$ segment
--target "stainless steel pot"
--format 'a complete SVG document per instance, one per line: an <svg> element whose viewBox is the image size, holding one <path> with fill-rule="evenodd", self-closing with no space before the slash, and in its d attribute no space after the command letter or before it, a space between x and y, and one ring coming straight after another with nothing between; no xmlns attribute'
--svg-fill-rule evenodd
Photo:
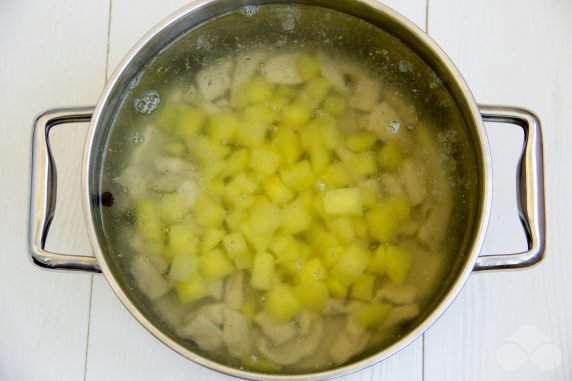
<svg viewBox="0 0 572 381"><path fill-rule="evenodd" d="M245 5L234 0L197 0L168 18L142 38L122 61L109 81L95 107L62 108L49 110L38 116L34 123L32 147L32 164L28 237L28 252L35 265L47 269L84 271L103 274L125 306L143 326L164 343L182 355L204 366L237 377L261 379L319 379L338 376L356 371L389 357L413 341L434 323L453 301L460 291L472 271L527 268L539 262L544 255L545 233L542 140L539 119L532 113L521 108L494 106L478 106L462 77L450 60L431 38L402 16L374 0L251 0L247 4L258 5L273 3L298 3L334 9L362 19L397 37L428 64L447 85L449 91L455 98L470 130L470 136L479 164L477 176L480 187L478 197L480 208L476 214L472 242L465 255L464 263L439 304L414 330L389 347L371 356L336 369L301 375L268 375L249 372L216 363L184 347L169 337L144 314L128 295L118 280L103 249L103 237L98 215L99 201L97 194L100 168L102 163L104 142L110 131L111 119L120 102L120 95L143 65L171 41L185 31L214 17ZM85 221L95 256L90 257L53 253L44 249L56 202L56 168L50 151L49 134L51 128L61 124L91 121L85 146L82 167L82 192ZM519 253L484 256L480 253L490 214L491 198L491 159L484 125L484 121L515 124L523 129L525 137L524 146L517 173L517 203L521 221L526 234L529 250Z"/></svg>

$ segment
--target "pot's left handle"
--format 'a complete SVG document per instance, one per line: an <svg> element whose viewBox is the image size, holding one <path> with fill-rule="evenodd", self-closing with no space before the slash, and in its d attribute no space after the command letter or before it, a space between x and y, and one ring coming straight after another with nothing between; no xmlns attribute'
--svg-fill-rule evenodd
<svg viewBox="0 0 572 381"><path fill-rule="evenodd" d="M35 119L33 127L32 146L30 195L27 246L29 255L34 264L46 269L70 270L100 273L100 268L95 257L63 254L55 253L45 250L45 244L51 223L54 215L57 195L57 180L56 167L51 152L49 141L49 133L51 128L62 124L90 121L93 114L93 107L75 107L73 108L65 108L51 109L44 112Z"/></svg>

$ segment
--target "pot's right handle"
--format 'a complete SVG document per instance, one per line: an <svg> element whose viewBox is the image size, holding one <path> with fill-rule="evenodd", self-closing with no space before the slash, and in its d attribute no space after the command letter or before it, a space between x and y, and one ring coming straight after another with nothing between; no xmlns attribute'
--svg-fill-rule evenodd
<svg viewBox="0 0 572 381"><path fill-rule="evenodd" d="M525 268L535 265L544 257L546 239L543 158L543 146L540 122L537 116L527 110L515 107L483 105L479 107L483 120L487 122L507 123L520 126L524 132L524 148L518 165L517 176L517 205L521 222L525 232L528 247L528 251L512 254L484 255L478 257L474 268L475 271Z"/></svg>
<svg viewBox="0 0 572 381"><path fill-rule="evenodd" d="M51 128L61 124L84 122L90 121L93 113L93 107L77 107L75 108L63 108L47 110L36 118L33 126L31 172L30 198L27 242L29 254L34 264L46 269L75 270L99 273L101 270L95 258L90 256L81 256L53 253L45 250L45 244L52 219L55 211L57 188L56 169L51 152L49 141L49 132Z"/></svg>

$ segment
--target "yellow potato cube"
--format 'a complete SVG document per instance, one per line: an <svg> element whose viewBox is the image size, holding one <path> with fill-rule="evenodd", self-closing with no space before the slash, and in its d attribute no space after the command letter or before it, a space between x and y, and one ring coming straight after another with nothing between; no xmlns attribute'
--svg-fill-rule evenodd
<svg viewBox="0 0 572 381"><path fill-rule="evenodd" d="M311 108L314 108L324 101L324 100L328 94L331 87L331 83L327 79L323 78L316 78L307 82L302 91L298 99L298 101L303 103L307 105Z"/></svg>
<svg viewBox="0 0 572 381"><path fill-rule="evenodd" d="M343 115L346 109L346 101L343 97L335 95L330 95L325 99L324 104L324 111L325 111L335 116L339 116Z"/></svg>
<svg viewBox="0 0 572 381"><path fill-rule="evenodd" d="M336 163L330 165L325 168L320 176L322 181L327 185L333 187L341 187L349 185L351 182L351 177L343 163Z"/></svg>
<svg viewBox="0 0 572 381"><path fill-rule="evenodd" d="M238 126L236 137L237 143L243 146L251 148L255 148L260 146L265 143L268 126L263 124L254 124L247 120L245 120L242 124Z"/></svg>
<svg viewBox="0 0 572 381"><path fill-rule="evenodd" d="M370 302L373 298L373 295L375 283L375 276L368 274L363 274L358 278L354 281L351 287L350 296L354 299Z"/></svg>
<svg viewBox="0 0 572 381"><path fill-rule="evenodd" d="M340 189L333 189L329 190L324 193L324 211L328 214L334 216L360 216L363 212L363 207L359 188L342 188Z"/></svg>
<svg viewBox="0 0 572 381"><path fill-rule="evenodd" d="M203 178L205 182L209 182L214 180L222 173L226 166L226 160L215 160L217 159L204 163L201 169L201 173Z"/></svg>
<svg viewBox="0 0 572 381"><path fill-rule="evenodd" d="M174 133L185 140L191 139L199 135L206 122L207 118L206 112L202 109L195 107L186 107L179 113L175 127Z"/></svg>
<svg viewBox="0 0 572 381"><path fill-rule="evenodd" d="M300 258L300 254L297 240L291 235L287 234L276 234L270 243L270 250L275 254L277 259L276 262L280 263L298 260Z"/></svg>
<svg viewBox="0 0 572 381"><path fill-rule="evenodd" d="M153 113L154 119L154 124L163 129L172 132L177 124L177 120L181 111L181 105L176 102L169 101L167 102L162 102L157 110Z"/></svg>
<svg viewBox="0 0 572 381"><path fill-rule="evenodd" d="M323 282L317 281L308 281L295 286L293 289L294 294L303 307L311 311L318 312L318 313L322 311L329 297L328 287Z"/></svg>
<svg viewBox="0 0 572 381"><path fill-rule="evenodd" d="M307 230L312 223L313 219L310 213L307 208L302 201L299 199L289 204L283 209L281 221L282 221L282 229L286 232L293 234L296 234L301 232Z"/></svg>
<svg viewBox="0 0 572 381"><path fill-rule="evenodd" d="M328 269L332 268L338 261L339 259L346 250L347 249L343 246L338 245L338 246L331 247L327 249L322 252L322 258L324 263Z"/></svg>
<svg viewBox="0 0 572 381"><path fill-rule="evenodd" d="M413 256L409 251L389 244L386 249L385 263L386 265L386 274L390 281L400 286L406 280L413 262Z"/></svg>
<svg viewBox="0 0 572 381"><path fill-rule="evenodd" d="M303 160L289 167L281 169L279 172L281 178L285 185L291 190L295 192L300 192L311 188L315 183L315 177L310 164L307 160Z"/></svg>
<svg viewBox="0 0 572 381"><path fill-rule="evenodd" d="M225 231L220 229L206 229L203 234L201 242L201 253L203 254L209 252L213 249L218 246L225 234Z"/></svg>
<svg viewBox="0 0 572 381"><path fill-rule="evenodd" d="M354 223L351 217L341 217L333 220L327 223L329 230L334 233L339 241L345 244L352 242L355 238Z"/></svg>
<svg viewBox="0 0 572 381"><path fill-rule="evenodd" d="M238 90L233 93L233 98L231 102L233 106L239 109L242 109L250 105L262 103L271 99L273 92L273 85L261 76L256 76L241 86Z"/></svg>
<svg viewBox="0 0 572 381"><path fill-rule="evenodd" d="M325 146L331 150L336 150L341 145L342 141L339 129L338 130L336 119L329 115L322 115L316 119L316 124L317 124L320 135Z"/></svg>
<svg viewBox="0 0 572 381"><path fill-rule="evenodd" d="M313 258L305 262L304 263L297 277L297 282L301 283L309 281L322 281L328 279L328 272L326 268L321 259L317 257L318 258Z"/></svg>
<svg viewBox="0 0 572 381"><path fill-rule="evenodd" d="M273 150L267 147L263 146L263 147L252 149L250 157L249 166L252 170L257 171L266 175L273 175L277 170L280 163L280 156Z"/></svg>
<svg viewBox="0 0 572 381"><path fill-rule="evenodd" d="M379 303L381 304L364 304L356 307L352 312L352 319L358 324L365 328L370 329L374 329L380 327L383 322L387 317L392 308L392 304Z"/></svg>
<svg viewBox="0 0 572 381"><path fill-rule="evenodd" d="M269 290L266 295L266 301L264 304L264 309L272 319L278 322L288 322L299 313L302 307L301 303L297 299L291 286L285 285L278 285Z"/></svg>
<svg viewBox="0 0 572 381"><path fill-rule="evenodd" d="M213 160L222 159L226 158L230 152L230 148L217 144L208 138L204 136L198 136L187 142L191 156L197 161L201 164L205 164Z"/></svg>
<svg viewBox="0 0 572 381"><path fill-rule="evenodd" d="M162 227L159 212L156 201L149 199L142 199L136 204L137 224L138 230L147 240L154 241L159 241L163 238L161 233Z"/></svg>
<svg viewBox="0 0 572 381"><path fill-rule="evenodd" d="M268 126L272 124L277 120L277 116L275 112L266 104L258 104L247 108L243 112L245 123Z"/></svg>
<svg viewBox="0 0 572 381"><path fill-rule="evenodd" d="M301 145L304 150L309 151L314 144L322 144L323 140L322 139L317 121L314 120L306 125L301 127L298 131Z"/></svg>
<svg viewBox="0 0 572 381"><path fill-rule="evenodd" d="M386 142L381 148L378 152L377 157L380 167L389 171L396 171L400 167L404 160L405 156L404 152L400 146L397 142Z"/></svg>
<svg viewBox="0 0 572 381"><path fill-rule="evenodd" d="M244 222L247 221L247 215L245 211L243 210L236 210L231 212L226 216L225 221L229 230L233 231L237 231Z"/></svg>
<svg viewBox="0 0 572 381"><path fill-rule="evenodd" d="M366 220L369 230L371 236L376 239L382 242L388 242L397 234L409 217L410 209L409 203L406 199L399 197L382 204L377 208L366 213Z"/></svg>
<svg viewBox="0 0 572 381"><path fill-rule="evenodd" d="M246 240L249 245L257 251L264 251L267 249L274 234L273 231L263 233L256 231L251 227L250 220L248 219L240 225L239 228Z"/></svg>
<svg viewBox="0 0 572 381"><path fill-rule="evenodd" d="M194 274L188 281L176 283L176 288L179 300L182 304L188 304L203 298L208 295L208 285L204 279L198 274Z"/></svg>
<svg viewBox="0 0 572 381"><path fill-rule="evenodd" d="M362 198L362 202L365 209L371 208L378 204L380 198L380 194L379 185L376 181L372 180L368 180L361 183L359 186Z"/></svg>
<svg viewBox="0 0 572 381"><path fill-rule="evenodd" d="M163 147L163 150L167 153L173 156L179 157L183 155L185 153L186 149L185 145L180 141L174 141L167 144Z"/></svg>
<svg viewBox="0 0 572 381"><path fill-rule="evenodd" d="M321 72L321 65L317 59L311 56L305 54L301 54L297 59L297 68L300 75L304 80L308 80L319 76Z"/></svg>
<svg viewBox="0 0 572 381"><path fill-rule="evenodd" d="M367 150L371 148L375 144L378 139L377 135L371 131L362 131L349 136L345 141L346 147L355 152L359 152Z"/></svg>
<svg viewBox="0 0 572 381"><path fill-rule="evenodd" d="M268 290L272 286L275 275L275 261L274 257L270 254L265 252L258 252L255 256L250 279L250 286L255 289L260 290Z"/></svg>
<svg viewBox="0 0 572 381"><path fill-rule="evenodd" d="M281 120L285 126L291 126L295 127L302 126L310 119L311 112L312 110L309 104L300 102L296 102L288 105L285 105L282 109L282 116Z"/></svg>
<svg viewBox="0 0 572 381"><path fill-rule="evenodd" d="M230 112L224 112L212 115L211 114L210 121L208 128L208 132L213 141L217 143L221 143L226 144L230 143L234 139L237 130L240 124L240 119L238 115L234 113Z"/></svg>
<svg viewBox="0 0 572 381"><path fill-rule="evenodd" d="M226 212L224 208L219 200L205 193L201 193L197 198L194 207L194 214L198 224L204 227L217 228L221 225L225 218Z"/></svg>
<svg viewBox="0 0 572 381"><path fill-rule="evenodd" d="M342 283L339 279L335 278L329 278L326 282L327 287L330 295L336 298L346 298L348 291L348 287L347 285Z"/></svg>
<svg viewBox="0 0 572 381"><path fill-rule="evenodd" d="M298 161L303 152L299 139L295 132L287 126L281 126L275 134L274 139L272 143L273 148L279 152L282 158L282 161L288 164L293 164Z"/></svg>
<svg viewBox="0 0 572 381"><path fill-rule="evenodd" d="M360 176L369 176L375 174L377 171L377 161L375 155L372 151L366 151L355 154L352 158L352 167L355 173Z"/></svg>
<svg viewBox="0 0 572 381"><path fill-rule="evenodd" d="M249 252L249 250L245 240L241 233L237 231L229 234L222 238L222 242L226 252L228 254L229 258L233 259L237 257L245 254Z"/></svg>
<svg viewBox="0 0 572 381"><path fill-rule="evenodd" d="M226 177L235 175L238 173L247 169L250 159L250 153L248 149L242 149L234 150L224 161L226 165L221 173L221 177Z"/></svg>
<svg viewBox="0 0 572 381"><path fill-rule="evenodd" d="M199 258L199 270L201 274L205 279L205 280L212 281L224 278L234 272L235 270L233 263L228 259L222 250L218 249L215 249L203 255Z"/></svg>
<svg viewBox="0 0 572 381"><path fill-rule="evenodd" d="M239 270L249 269L248 270L252 269L254 261L254 256L251 252L249 252L239 255L232 259L235 265L235 267Z"/></svg>
<svg viewBox="0 0 572 381"><path fill-rule="evenodd" d="M356 237L363 239L367 238L368 236L368 227L366 221L361 217L352 217L353 225L353 227Z"/></svg>
<svg viewBox="0 0 572 381"><path fill-rule="evenodd" d="M274 204L265 202L261 202L252 206L249 211L249 217L250 225L253 230L253 232L262 234L267 233L272 233L282 224L282 212L278 206Z"/></svg>
<svg viewBox="0 0 572 381"><path fill-rule="evenodd" d="M168 231L168 250L170 255L174 255L182 253L187 254L198 254L198 238L197 238L199 231L196 225L188 222L183 222L183 223L171 225Z"/></svg>
<svg viewBox="0 0 572 381"><path fill-rule="evenodd" d="M387 267L387 255L386 257L387 249L388 244L382 244L373 252L372 258L368 266L367 271L374 274L385 274Z"/></svg>
<svg viewBox="0 0 572 381"><path fill-rule="evenodd" d="M331 275L339 280L343 284L348 286L360 276L361 276L369 264L371 257L370 251L358 244L354 244L349 246L345 253L342 254L337 263L331 270Z"/></svg>
<svg viewBox="0 0 572 381"><path fill-rule="evenodd" d="M286 187L282 181L279 176L276 175L269 178L263 187L265 192L272 201L277 204L283 204L291 200L294 196L293 192L292 192Z"/></svg>
<svg viewBox="0 0 572 381"><path fill-rule="evenodd" d="M331 152L324 146L317 142L312 145L309 151L310 161L312 165L313 171L318 174L322 172L330 163L332 158Z"/></svg>
<svg viewBox="0 0 572 381"><path fill-rule="evenodd" d="M174 256L169 270L169 278L176 281L180 281L184 282L188 281L191 277L196 275L198 270L198 262L199 260L197 256L193 254L183 253L185 254L179 254Z"/></svg>

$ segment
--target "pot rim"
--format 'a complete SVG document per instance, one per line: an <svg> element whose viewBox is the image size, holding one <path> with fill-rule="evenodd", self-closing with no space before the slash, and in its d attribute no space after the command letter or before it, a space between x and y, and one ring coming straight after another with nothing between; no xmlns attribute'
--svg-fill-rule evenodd
<svg viewBox="0 0 572 381"><path fill-rule="evenodd" d="M164 333L145 316L130 299L115 277L101 249L93 218L92 190L90 186L90 169L95 153L93 147L96 133L106 107L120 78L125 74L125 70L159 33L186 17L186 15L212 3L223 2L227 0L195 0L186 6L174 12L145 34L126 54L109 79L96 105L86 138L82 167L82 196L84 217L90 242L96 258L107 281L124 306L146 330L174 351L198 364L227 375L246 379L269 380L315 380L343 376L360 370L375 364L391 356L409 345L425 332L447 309L460 292L472 271L483 244L490 215L492 192L492 172L490 152L484 124L476 102L467 84L454 64L437 43L411 21L389 7L374 0L354 0L353 2L369 7L374 11L383 14L395 22L423 46L430 50L436 60L443 64L451 80L458 88L462 94L470 115L464 114L466 122L475 128L475 141L479 141L479 146L475 148L482 162L480 167L482 184L480 188L482 193L480 215L475 217L474 238L464 265L435 309L418 326L392 345L361 360L333 369L305 374L266 374L237 369L208 359L179 344ZM291 3L317 5L346 13L358 17L347 10L340 9L340 5L335 2L329 3L325 0L253 0L248 4ZM237 1L233 9L239 9L246 4Z"/></svg>

